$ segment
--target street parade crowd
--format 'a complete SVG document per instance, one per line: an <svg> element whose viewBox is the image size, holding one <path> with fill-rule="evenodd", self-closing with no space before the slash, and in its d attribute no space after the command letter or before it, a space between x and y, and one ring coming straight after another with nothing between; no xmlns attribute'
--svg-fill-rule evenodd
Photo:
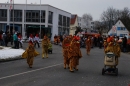
<svg viewBox="0 0 130 86"><path fill-rule="evenodd" d="M74 72L74 70L78 71L79 60L82 58L81 46L82 47L86 48L86 53L89 57L92 48L96 47L103 48L104 48L104 52L105 54L109 52L111 52L115 54L116 58L116 66L118 65L119 61L118 57L119 59L121 52L121 51L125 52L129 49L127 49L129 43L130 46L130 39L128 39L125 37L121 39L119 37L115 36L111 36L105 37L107 36L86 35L88 36L83 35L82 37L78 35L67 35L59 36L55 35L54 38L53 44L54 42L54 44L62 46L63 51L64 63L64 69L68 68L71 71L69 72ZM33 64L34 57L38 56L40 54L35 50L36 46L39 48L41 47L42 48L42 58L48 58L48 53L51 52L52 54L52 43L50 39L45 35L44 36L41 42L41 46L40 45L40 41L39 34L36 34L35 36L32 34L31 33L28 39L28 43L29 42L28 46L24 53L23 52L22 57L27 59L27 63L30 68L32 68ZM1 46L8 46L8 42L11 42L12 46L14 43L14 47L12 48L18 49L20 45L21 49L23 46L22 36L21 33L16 32L12 35L8 33L0 32L0 42Z"/></svg>

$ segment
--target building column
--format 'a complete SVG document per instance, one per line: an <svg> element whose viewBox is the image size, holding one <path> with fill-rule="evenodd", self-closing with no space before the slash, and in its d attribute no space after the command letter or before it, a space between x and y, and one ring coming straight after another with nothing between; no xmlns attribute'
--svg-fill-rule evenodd
<svg viewBox="0 0 130 86"><path fill-rule="evenodd" d="M25 13L23 8L22 13L22 36L24 40L26 38L25 33L25 28L26 30L25 24L24 20L25 22Z"/></svg>
<svg viewBox="0 0 130 86"><path fill-rule="evenodd" d="M45 18L45 27L48 27L48 11L49 13L48 9L44 12L46 12L45 15L46 13Z"/></svg>
<svg viewBox="0 0 130 86"><path fill-rule="evenodd" d="M10 21L10 12L8 8L7 10L7 25L9 25Z"/></svg>

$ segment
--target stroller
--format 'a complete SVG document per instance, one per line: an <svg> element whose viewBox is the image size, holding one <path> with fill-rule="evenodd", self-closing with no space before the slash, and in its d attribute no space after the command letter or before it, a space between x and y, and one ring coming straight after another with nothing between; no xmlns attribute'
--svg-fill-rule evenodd
<svg viewBox="0 0 130 86"><path fill-rule="evenodd" d="M114 53L110 52L106 53L104 61L104 68L102 70L102 75L106 74L104 73L108 73L115 74L117 77L118 73L118 68L116 68L116 59L118 59L118 57L116 57ZM108 68L105 67L109 66L108 67Z"/></svg>

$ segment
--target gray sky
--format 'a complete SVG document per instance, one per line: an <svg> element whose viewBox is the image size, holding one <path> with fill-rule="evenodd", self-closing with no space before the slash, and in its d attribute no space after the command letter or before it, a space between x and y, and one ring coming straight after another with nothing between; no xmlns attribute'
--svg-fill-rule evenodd
<svg viewBox="0 0 130 86"><path fill-rule="evenodd" d="M128 7L130 10L130 0L41 0L42 4L49 4L53 6L61 9L71 13L74 14L78 14L78 16L83 17L81 16L85 13L88 13L92 15L94 21L95 20L99 20L101 15L103 11L106 11L108 7L112 7L120 10L121 9L125 8L123 7ZM40 0L27 0L28 4L32 3L36 3L39 4L40 2ZM27 1L25 0L14 0L15 3L24 3ZM8 1L11 1L9 0L0 0L0 3L4 3Z"/></svg>

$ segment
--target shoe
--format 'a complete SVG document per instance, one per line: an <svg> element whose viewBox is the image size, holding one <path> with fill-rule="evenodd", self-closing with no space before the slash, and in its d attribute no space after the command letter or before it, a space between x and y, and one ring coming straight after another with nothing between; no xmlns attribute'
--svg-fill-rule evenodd
<svg viewBox="0 0 130 86"><path fill-rule="evenodd" d="M70 70L70 72L75 72L72 70Z"/></svg>

